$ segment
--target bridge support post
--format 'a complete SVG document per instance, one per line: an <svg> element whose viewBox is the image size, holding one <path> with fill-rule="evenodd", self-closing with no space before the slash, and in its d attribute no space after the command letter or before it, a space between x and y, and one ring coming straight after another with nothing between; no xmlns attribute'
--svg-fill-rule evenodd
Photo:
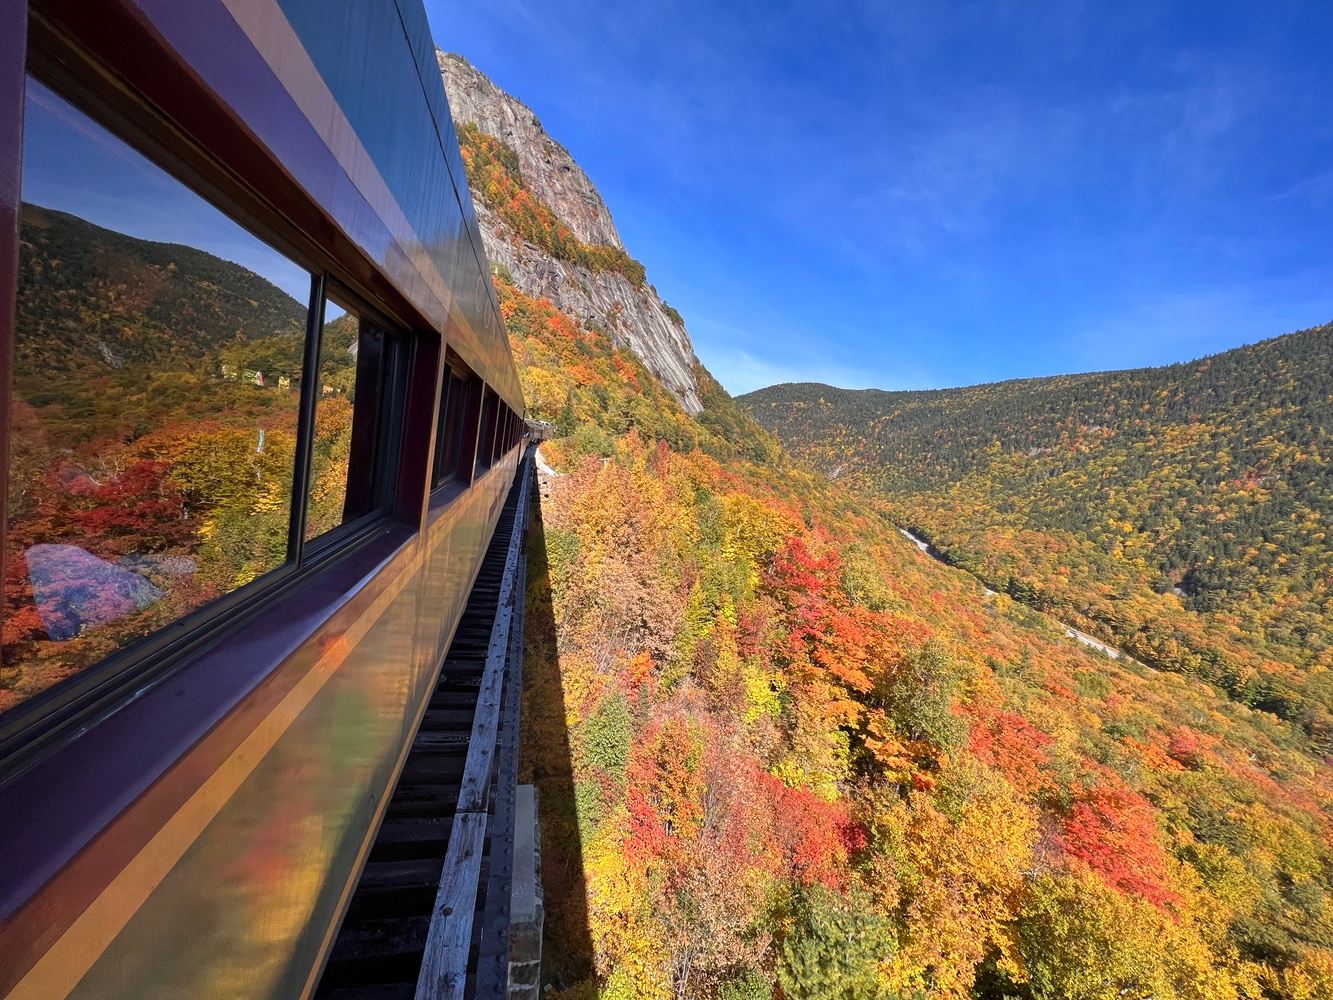
<svg viewBox="0 0 1333 1000"><path fill-rule="evenodd" d="M530 785L519 785L516 790L515 807L515 826L509 936L508 994L511 1000L539 1000L541 988L541 956L544 915L543 892L540 877L540 848L537 795L536 787Z"/></svg>

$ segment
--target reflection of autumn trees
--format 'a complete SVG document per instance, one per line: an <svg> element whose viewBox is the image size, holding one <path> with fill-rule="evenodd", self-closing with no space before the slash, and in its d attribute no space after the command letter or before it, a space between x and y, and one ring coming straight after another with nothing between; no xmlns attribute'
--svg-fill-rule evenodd
<svg viewBox="0 0 1333 1000"><path fill-rule="evenodd" d="M25 501L9 520L5 628L5 684L0 697L24 698L135 638L176 619L216 597L246 583L285 561L295 440L295 394L287 415L257 425L239 414L197 419L182 414L132 442L98 439L76 448L47 448L48 467L39 470L30 448L26 475L38 477L22 488ZM83 549L104 563L128 567L161 591L164 597L138 611L59 643L47 637L61 614L76 614L87 620L103 620L86 602L97 599L98 586L65 585L83 594L77 607L35 606L25 553L32 546L54 541ZM269 391L234 385L237 394ZM257 446L260 429L264 431L263 452Z"/></svg>
<svg viewBox="0 0 1333 1000"><path fill-rule="evenodd" d="M97 227L70 215L25 205L23 217L14 399L11 421L3 666L0 670L0 711L26 698L283 563L286 558L306 307L254 272L189 247L143 241ZM326 331L333 397L322 401L316 437L312 524L341 521L341 498L328 499L346 477L350 420L348 384L354 375L355 322L337 320ZM26 554L30 550L44 559L40 605ZM269 373L263 388L226 374L251 369Z"/></svg>
<svg viewBox="0 0 1333 1000"><path fill-rule="evenodd" d="M971 578L925 559L896 537L889 509L798 471L745 459L747 444L689 419L632 358L622 358L635 379L617 376L610 343L501 281L502 303L535 417L567 423L543 453L564 474L546 483L542 514L554 633L540 640L541 655L558 659L563 711L527 713L526 749L542 782L544 749L568 745L572 807L551 843L582 844L582 885L551 871L552 912L567 912L562 893L585 902L595 975L559 959L563 929L551 928L559 997L1098 997L1216 998L1311 997L1329 986L1333 915L1328 906L1332 793L1327 767L1290 726L1218 696L1197 681L1076 648L1003 593L987 600ZM726 434L745 434L739 413Z"/></svg>

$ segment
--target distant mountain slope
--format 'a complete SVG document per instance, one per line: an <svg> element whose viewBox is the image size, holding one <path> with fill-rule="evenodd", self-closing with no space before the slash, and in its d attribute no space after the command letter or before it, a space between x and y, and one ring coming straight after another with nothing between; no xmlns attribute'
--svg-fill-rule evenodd
<svg viewBox="0 0 1333 1000"><path fill-rule="evenodd" d="M1122 640L1144 631L1167 634L1187 622L1182 607L1255 652L1323 671L1333 655L1333 549L1328 534L1333 515L1333 326L1321 326L1191 362L1161 368L1023 380L930 392L851 391L811 384L773 386L742 397L741 403L803 459L828 475L850 477L894 500L903 522L920 529L955 560L1000 588L1086 616L1102 635ZM1173 635L1142 646L1139 652L1166 663L1192 661L1177 645L1207 660L1190 666L1230 687L1252 688L1251 677L1230 677L1236 666L1224 648ZM1286 714L1294 708L1271 691L1254 697ZM1130 597L1148 602L1135 611Z"/></svg>
<svg viewBox="0 0 1333 1000"><path fill-rule="evenodd" d="M1224 419L1226 439L1242 450L1232 456L1236 467L1266 460L1259 442L1272 433L1296 444L1333 427L1333 325L1278 337L1203 359L1164 367L1018 380L934 391L844 390L813 383L776 385L741 396L746 407L785 437L803 445L852 427L869 448L854 447L845 456L881 461L878 473L886 484L916 488L940 485L989 464L993 444L1005 452L1063 448L1076 439L1085 443L1099 435L1150 439L1158 426ZM1309 477L1328 469L1297 468L1307 487ZM820 464L836 463L834 456L824 456Z"/></svg>
<svg viewBox="0 0 1333 1000"><path fill-rule="evenodd" d="M251 342L286 334L302 335L307 306L253 271L189 246L141 240L110 230L66 213L25 203L22 212L17 313L21 320L17 336L18 372L89 367L104 370L135 364L199 364L202 358L238 342ZM287 368L299 362L299 342L293 339L291 349L280 352Z"/></svg>
<svg viewBox="0 0 1333 1000"><path fill-rule="evenodd" d="M505 268L524 291L548 298L566 313L606 330L615 342L630 348L691 414L703 408L700 367L682 318L645 281L642 266L628 256L604 203L590 180L561 144L551 140L532 111L496 85L459 55L439 53L439 62L466 159L476 160L478 155L499 162L501 169L480 178L475 162L469 165L469 177L489 260ZM553 231L562 225L568 234Z"/></svg>

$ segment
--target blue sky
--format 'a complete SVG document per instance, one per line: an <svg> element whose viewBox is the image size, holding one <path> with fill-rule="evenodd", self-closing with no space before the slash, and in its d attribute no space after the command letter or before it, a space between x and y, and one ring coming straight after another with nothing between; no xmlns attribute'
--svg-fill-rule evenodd
<svg viewBox="0 0 1333 1000"><path fill-rule="evenodd" d="M533 110L599 185L627 245L664 297L683 312L701 358L733 393L780 381L815 380L856 387L914 388L965 384L1011 377L1170 363L1333 319L1333 3L947 3L929 2L608 4L591 0L425 0L438 45L462 53Z"/></svg>

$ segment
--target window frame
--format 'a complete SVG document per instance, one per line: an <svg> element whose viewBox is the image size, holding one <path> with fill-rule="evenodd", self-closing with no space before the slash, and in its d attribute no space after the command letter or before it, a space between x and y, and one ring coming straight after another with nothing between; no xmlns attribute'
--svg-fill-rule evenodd
<svg viewBox="0 0 1333 1000"><path fill-rule="evenodd" d="M408 382L416 356L409 326L389 320L319 262L319 254L308 252L272 224L267 206L227 192L236 181L219 159L200 149L148 105L111 80L105 93L94 88L107 75L99 65L33 20L24 72L228 219L311 276L303 357L302 397L298 409L286 561L240 587L125 645L0 714L0 783L97 719L106 717L148 687L162 682L200 653L242 630L249 620L329 564L351 554L395 528L394 507L402 457ZM303 377L317 369L325 303L330 288L382 331L394 347L383 377L391 380L383 401L372 481L375 509L314 539L304 540L318 377ZM7 545L8 521L0 523L0 544Z"/></svg>
<svg viewBox="0 0 1333 1000"><path fill-rule="evenodd" d="M481 433L482 413L487 385L480 377L473 374L468 380L469 391L463 416L462 445L458 458L457 479L464 489L469 488L476 481L478 448Z"/></svg>
<svg viewBox="0 0 1333 1000"><path fill-rule="evenodd" d="M461 457L465 451L468 419L468 409L477 379L452 355L446 354L439 398L435 431L437 440L431 454L430 484L429 488L432 499L462 480ZM446 434L454 435L455 451L448 468L441 470L447 456ZM458 408L454 413L457 421L456 429L452 429L448 422L449 410L459 395ZM461 388L461 394L456 394L456 388Z"/></svg>
<svg viewBox="0 0 1333 1000"><path fill-rule="evenodd" d="M410 337L326 271L322 276L317 312L310 320L315 331L313 351L308 339L302 379L302 416L309 405L309 434L301 434L304 423L298 428L297 467L304 489L299 505L294 502L288 542L289 560L304 568L312 559L324 561L330 552L341 553L393 515L402 450L410 359ZM386 357L380 375L379 409L371 468L371 510L312 538L305 538L313 462L312 445L320 396L318 366L322 351L324 318L331 288L336 294L335 304L345 303L358 319L377 328L384 338ZM314 378L306 378L304 372L315 372Z"/></svg>
<svg viewBox="0 0 1333 1000"><path fill-rule="evenodd" d="M473 482L493 468L495 462L494 443L499 419L499 408L501 400L496 390L482 381L483 388L481 406L478 418L478 440L473 465Z"/></svg>

